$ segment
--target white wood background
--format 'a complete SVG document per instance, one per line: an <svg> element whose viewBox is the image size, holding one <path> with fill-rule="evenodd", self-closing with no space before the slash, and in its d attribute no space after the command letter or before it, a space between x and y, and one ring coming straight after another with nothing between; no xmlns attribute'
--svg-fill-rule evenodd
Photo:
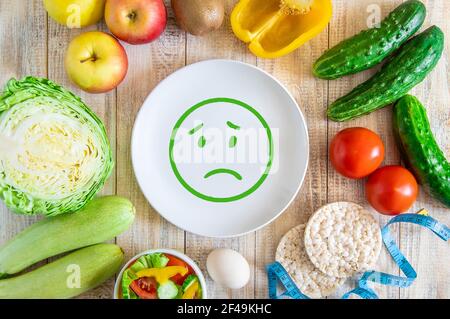
<svg viewBox="0 0 450 319"><path fill-rule="evenodd" d="M338 175L330 166L327 149L331 138L344 127L363 126L378 132L387 146L385 164L399 164L401 160L393 139L391 124L391 106L357 120L342 124L327 121L325 114L327 105L373 74L373 70L334 81L325 81L313 78L310 67L325 49L367 27L367 7L372 4L381 5L383 17L402 1L398 0L335 0L333 18L327 29L317 37L290 55L274 60L258 59L249 52L245 45L236 39L231 30L228 15L237 1L225 0L227 17L221 29L204 37L195 37L184 33L176 26L169 1L165 0L170 17L166 31L160 39L148 45L138 46L125 45L130 63L128 74L124 82L115 90L107 94L93 95L83 92L70 83L64 71L63 62L66 47L73 37L88 30L108 30L103 23L80 30L70 30L54 22L46 13L41 0L0 0L0 85L4 85L9 78L30 75L46 77L67 87L83 98L105 122L114 151L116 162L115 170L101 194L118 194L129 198L137 207L137 218L132 228L114 241L124 249L127 258L150 248L172 248L183 251L194 259L204 270L206 255L215 247L230 247L242 253L250 263L252 271L251 281L244 289L233 291L217 286L208 277L208 289L211 298L267 298L267 284L264 266L274 260L275 249L282 235L297 224L306 222L312 212L327 202L349 200L366 205L363 190L363 181L348 180ZM286 85L294 95L307 118L311 144L311 159L307 177L301 191L294 202L284 214L270 225L259 231L240 238L220 240L205 238L184 232L162 219L145 200L135 180L130 161L130 136L135 116L145 98L162 79L183 66L211 58L225 58L243 61L257 66L271 73ZM413 226L403 225L392 228L401 248L420 275L413 286L407 289L375 287L382 298L450 298L450 247L429 232ZM450 0L425 0L428 12L424 28L436 23L446 34L445 53L434 71L413 92L427 107L433 130L446 154L450 159L449 57L450 49ZM0 203L0 245L22 230L38 218L12 214ZM419 200L411 211L424 207L430 210L432 216L450 225L450 211L421 192ZM114 280L110 280L100 287L85 294L81 298L111 298ZM379 269L394 274L400 272L384 252L378 263ZM336 296L352 287L352 283L348 282ZM383 224L389 219L379 216L379 222Z"/></svg>

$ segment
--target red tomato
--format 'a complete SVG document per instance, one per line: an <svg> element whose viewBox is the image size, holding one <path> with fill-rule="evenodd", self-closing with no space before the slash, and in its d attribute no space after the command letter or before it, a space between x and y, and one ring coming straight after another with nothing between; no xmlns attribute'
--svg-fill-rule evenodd
<svg viewBox="0 0 450 319"><path fill-rule="evenodd" d="M366 197L372 207L382 214L389 215L397 215L408 210L416 200L418 192L418 185L413 175L406 169L400 166L385 166L374 172L368 179L366 183Z"/></svg>
<svg viewBox="0 0 450 319"><path fill-rule="evenodd" d="M188 268L188 273L184 276L180 276L182 275L178 274L170 278L173 281L178 285L182 285L184 281L189 275L194 274L194 272L193 268L186 263L180 259L168 254L165 254L165 256L170 259L169 260L167 266L180 266Z"/></svg>
<svg viewBox="0 0 450 319"><path fill-rule="evenodd" d="M334 137L330 145L330 160L335 169L341 174L349 178L358 179L368 176L378 168L384 159L385 149L381 138L374 132L365 128L356 127L342 130Z"/></svg>
<svg viewBox="0 0 450 319"><path fill-rule="evenodd" d="M157 283L155 279L151 277L143 277L136 280L135 280L131 283L130 288L142 299L158 299L157 292Z"/></svg>

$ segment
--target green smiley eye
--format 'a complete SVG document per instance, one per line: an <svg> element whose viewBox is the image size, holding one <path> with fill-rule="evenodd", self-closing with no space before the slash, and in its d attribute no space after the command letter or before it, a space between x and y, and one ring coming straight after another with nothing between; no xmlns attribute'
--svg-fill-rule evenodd
<svg viewBox="0 0 450 319"><path fill-rule="evenodd" d="M232 148L236 146L237 142L237 137L235 136L231 136L233 137L230 137L229 143L229 147Z"/></svg>
<svg viewBox="0 0 450 319"><path fill-rule="evenodd" d="M206 140L204 136L203 135L201 136L200 137L198 141L198 145L201 149L202 148L206 145Z"/></svg>

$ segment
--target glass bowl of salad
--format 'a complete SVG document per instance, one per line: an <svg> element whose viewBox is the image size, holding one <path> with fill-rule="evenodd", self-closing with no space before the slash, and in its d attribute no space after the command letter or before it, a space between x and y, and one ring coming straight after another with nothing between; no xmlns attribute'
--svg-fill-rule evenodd
<svg viewBox="0 0 450 319"><path fill-rule="evenodd" d="M167 249L156 249L144 252L131 259L122 269L115 283L114 294L114 299L207 299L206 284L205 279L200 269L193 260L178 251Z"/></svg>

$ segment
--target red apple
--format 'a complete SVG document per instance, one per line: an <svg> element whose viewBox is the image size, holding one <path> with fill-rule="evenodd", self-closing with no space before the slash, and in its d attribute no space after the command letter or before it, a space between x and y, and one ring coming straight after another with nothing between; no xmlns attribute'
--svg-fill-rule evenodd
<svg viewBox="0 0 450 319"><path fill-rule="evenodd" d="M72 40L66 52L65 63L66 72L72 81L85 91L92 93L102 93L112 90L122 82L128 70L128 59L124 49L117 39L107 33L95 31L81 34Z"/></svg>
<svg viewBox="0 0 450 319"><path fill-rule="evenodd" d="M105 8L105 21L111 32L119 39L132 44L141 44L148 43L159 37L166 27L167 17L166 8L162 0L107 0Z"/></svg>

